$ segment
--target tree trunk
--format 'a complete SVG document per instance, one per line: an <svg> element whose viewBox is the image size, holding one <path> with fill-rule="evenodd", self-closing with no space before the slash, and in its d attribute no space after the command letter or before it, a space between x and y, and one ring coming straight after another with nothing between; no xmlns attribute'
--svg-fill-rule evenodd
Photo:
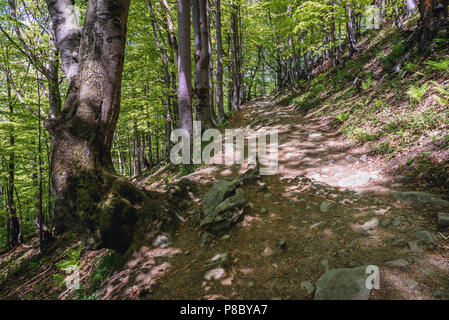
<svg viewBox="0 0 449 320"><path fill-rule="evenodd" d="M137 123L138 122L134 121L134 127L133 125L134 135L134 155L135 153L134 162L134 167L136 168L135 173L135 175L140 176L142 172L141 152L140 139L137 128Z"/></svg>
<svg viewBox="0 0 449 320"><path fill-rule="evenodd" d="M9 143L10 149L8 165L8 181L7 198L6 209L8 216L8 224L10 235L10 247L13 248L20 243L20 239L21 231L19 220L18 218L14 201L15 175L15 150L14 152L15 142L14 129L11 125L9 137ZM12 100L12 96L10 79L7 76L7 93L9 109L9 121L14 122L14 106Z"/></svg>
<svg viewBox="0 0 449 320"><path fill-rule="evenodd" d="M191 138L191 142L193 142L193 127L192 104L191 66L190 23L190 0L178 0L178 107L180 127L188 132Z"/></svg>
<svg viewBox="0 0 449 320"><path fill-rule="evenodd" d="M152 167L154 166L153 156L152 149L152 145L151 132L149 122L147 122L148 134L147 138L148 144L148 158L149 166Z"/></svg>
<svg viewBox="0 0 449 320"><path fill-rule="evenodd" d="M354 21L353 10L350 6L346 6L347 13L348 17L347 26L347 39L349 46L351 56L352 55L356 52L358 51L358 49L355 44L356 44L355 31Z"/></svg>
<svg viewBox="0 0 449 320"><path fill-rule="evenodd" d="M207 42L208 46L209 64L208 83L209 81L209 103L210 113L214 126L217 122L217 116L215 110L214 90L213 73L213 57L212 52L211 29L211 23L210 10L211 0L206 0L206 10L207 32Z"/></svg>
<svg viewBox="0 0 449 320"><path fill-rule="evenodd" d="M194 56L195 60L195 87L194 91L195 105L195 110L198 120L202 122L202 128L206 129L214 126L209 103L210 102L209 97L210 92L209 87L209 67L210 57L208 47L207 13L206 0L193 0L192 11L192 19L194 35L194 42L195 52Z"/></svg>
<svg viewBox="0 0 449 320"><path fill-rule="evenodd" d="M435 4L442 5L441 1L429 0L420 0L418 3L419 13L420 11L421 19L420 17L422 31L421 32L421 37L419 45L420 51L424 51L428 42L435 37L438 31L439 27L439 22L438 17L434 17L434 8L433 1Z"/></svg>
<svg viewBox="0 0 449 320"><path fill-rule="evenodd" d="M216 99L218 115L218 121L223 122L227 119L224 111L223 102L223 51L221 21L221 5L220 0L216 0L215 18L216 40L216 60L217 58L216 67Z"/></svg>
<svg viewBox="0 0 449 320"><path fill-rule="evenodd" d="M73 0L47 0L47 3L62 61L62 67L68 81L67 98L60 116L45 121L45 126L51 134L53 145L51 159L53 194L55 205L55 226L57 234L69 230L78 232L88 248L108 247L121 252L125 252L136 237L136 223L142 219L154 219L155 211L154 206L146 193L115 173L111 157L111 145L119 114L121 85L125 49L126 27L130 0L119 0L112 2L105 0L90 0L86 11L82 33L77 29ZM72 37L78 32L82 37Z"/></svg>
<svg viewBox="0 0 449 320"><path fill-rule="evenodd" d="M231 36L231 53L232 57L231 61L232 65L232 75L233 87L232 94L233 92L232 99L232 106L234 110L240 109L240 97L241 85L239 77L240 70L239 69L239 47L238 40L239 36L238 27L238 9L232 0L231 1Z"/></svg>
<svg viewBox="0 0 449 320"><path fill-rule="evenodd" d="M409 17L416 11L416 4L415 0L405 0L406 4L406 16Z"/></svg>
<svg viewBox="0 0 449 320"><path fill-rule="evenodd" d="M165 104L166 108L165 113L165 136L166 138L165 147L166 152L165 155L168 160L171 147L171 141L170 139L172 123L171 104L171 85L169 68L168 63L168 58L165 40L161 36L161 41L159 40L158 33L160 34L160 29L157 23L157 20L152 16L151 21L153 32L154 38L157 46L162 54L162 61L164 69L164 78L166 90ZM153 15L153 11L151 1L148 1L148 3L150 14ZM169 42L174 41L169 35Z"/></svg>

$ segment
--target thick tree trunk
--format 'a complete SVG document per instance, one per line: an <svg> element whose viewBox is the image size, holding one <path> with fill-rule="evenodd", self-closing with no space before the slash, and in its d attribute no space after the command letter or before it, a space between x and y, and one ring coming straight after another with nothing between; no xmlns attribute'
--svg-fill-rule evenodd
<svg viewBox="0 0 449 320"><path fill-rule="evenodd" d="M123 253L136 238L136 223L142 219L154 219L157 209L145 192L137 188L125 179L115 174L111 157L111 147L120 109L120 94L125 48L126 26L130 0L119 0L112 2L105 0L89 0L79 44L72 35L78 33L72 0L48 0L48 6L62 60L62 66L68 81L68 90L64 108L60 116L45 121L45 126L51 134L53 145L51 159L53 194L55 205L55 225L57 233L69 230L78 232L87 246L91 248L108 247Z"/></svg>
<svg viewBox="0 0 449 320"><path fill-rule="evenodd" d="M157 46L161 52L161 56L164 69L164 78L166 90L165 95L165 102L164 100L166 110L165 111L164 121L165 125L165 155L168 160L171 147L171 141L170 139L172 123L171 104L171 85L169 68L168 63L168 57L165 40L161 37L160 41L159 39L160 29L156 19L154 18L153 13L152 5L151 1L148 1L149 10L151 15L151 21L153 32L154 38ZM175 41L169 36L169 42ZM172 32L169 30L169 34Z"/></svg>
<svg viewBox="0 0 449 320"><path fill-rule="evenodd" d="M438 32L439 28L440 19L439 14L443 13L445 9L445 6L447 11L447 1L429 0L421 0L418 2L418 6L421 17L421 26L422 30L419 45L420 50L423 51L426 47L427 43L435 37ZM436 17L434 13L438 13Z"/></svg>
<svg viewBox="0 0 449 320"><path fill-rule="evenodd" d="M206 129L214 126L209 103L210 102L209 97L210 92L209 87L209 67L210 57L208 47L207 13L206 0L193 0L192 11L192 20L194 35L194 42L195 52L194 56L195 60L195 87L194 91L195 105L195 110L198 120L202 122L202 127Z"/></svg>
<svg viewBox="0 0 449 320"><path fill-rule="evenodd" d="M358 51L358 49L356 46L355 28L354 23L354 19L353 10L350 6L346 6L347 16L348 14L347 29L347 40L349 45L350 53L351 55Z"/></svg>
<svg viewBox="0 0 449 320"><path fill-rule="evenodd" d="M193 127L192 104L191 64L190 27L190 0L178 0L178 107L180 127L188 132L191 138L191 142L193 139Z"/></svg>

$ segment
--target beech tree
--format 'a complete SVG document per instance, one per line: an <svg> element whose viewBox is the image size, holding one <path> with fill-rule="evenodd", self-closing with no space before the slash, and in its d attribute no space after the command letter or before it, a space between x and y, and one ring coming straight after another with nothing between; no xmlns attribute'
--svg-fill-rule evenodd
<svg viewBox="0 0 449 320"><path fill-rule="evenodd" d="M192 104L192 85L191 81L192 77L191 64L191 48L190 37L191 33L190 28L190 0L178 0L178 81L178 104L180 128L188 131L191 138L193 135L193 127Z"/></svg>
<svg viewBox="0 0 449 320"><path fill-rule="evenodd" d="M113 2L105 0L90 0L86 11L83 28L78 27L73 2L69 0L48 0L47 4L61 57L61 65L68 83L67 96L64 107L56 117L45 121L45 126L50 133L52 141L51 163L53 194L55 205L55 226L58 233L68 230L73 230L79 232L89 247L107 247L122 251L126 250L132 241L137 221L144 216L154 215L157 211L146 193L138 189L125 179L115 173L110 152L120 109L120 92L125 50L126 28L130 0L120 0Z"/></svg>

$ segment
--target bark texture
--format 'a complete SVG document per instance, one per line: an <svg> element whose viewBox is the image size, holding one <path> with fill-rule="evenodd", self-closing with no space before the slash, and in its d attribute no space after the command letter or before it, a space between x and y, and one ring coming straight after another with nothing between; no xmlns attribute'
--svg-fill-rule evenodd
<svg viewBox="0 0 449 320"><path fill-rule="evenodd" d="M137 235L137 223L153 218L161 211L161 205L153 202L145 191L138 189L128 181L114 172L111 156L111 147L120 109L120 93L124 58L126 27L129 5L129 0L93 0L89 1L78 49L76 45L78 30L73 24L74 18L73 2L65 0L48 1L49 10L61 56L62 66L69 83L67 98L60 116L48 120L44 123L51 135L53 145L51 159L52 182L55 205L55 226L58 234L68 230L78 232L89 248L108 247L123 253L129 247Z"/></svg>

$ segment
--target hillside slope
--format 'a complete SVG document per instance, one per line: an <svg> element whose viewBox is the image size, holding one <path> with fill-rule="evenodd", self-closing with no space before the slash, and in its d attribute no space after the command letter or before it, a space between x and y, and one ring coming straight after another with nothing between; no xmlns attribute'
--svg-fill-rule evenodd
<svg viewBox="0 0 449 320"><path fill-rule="evenodd" d="M61 240L53 254L46 258L39 257L36 238L30 244L0 256L0 298L23 299L308 299L314 298L318 279L330 269L353 268L366 265L378 265L381 273L380 289L371 291L371 299L449 299L449 235L447 230L437 228L436 217L439 212L448 212L449 203L446 199L448 151L449 49L448 40L438 36L423 59L414 50L395 73L395 68L403 56L408 56L406 48L401 45L399 32L391 27L378 32L373 30L358 46L360 51L339 68L324 67L310 84L304 83L301 92L283 92L254 100L232 115L226 128L279 129L279 170L276 174L242 185L248 205L241 220L223 236L203 242L195 210L202 205L202 198L211 188L213 182L222 179L232 181L248 170L245 165L203 165L187 176L199 186L195 199L179 212L183 220L172 242L166 234L150 235L147 243L122 264L116 264L121 258L109 250L85 251L76 237L68 236ZM169 164L149 175L135 180L143 188L165 191L177 173ZM64 285L64 267L75 264L80 267L81 288L75 291L67 290ZM203 267L209 259L225 253L226 260L209 271ZM360 93L353 83L356 76L361 80Z"/></svg>

